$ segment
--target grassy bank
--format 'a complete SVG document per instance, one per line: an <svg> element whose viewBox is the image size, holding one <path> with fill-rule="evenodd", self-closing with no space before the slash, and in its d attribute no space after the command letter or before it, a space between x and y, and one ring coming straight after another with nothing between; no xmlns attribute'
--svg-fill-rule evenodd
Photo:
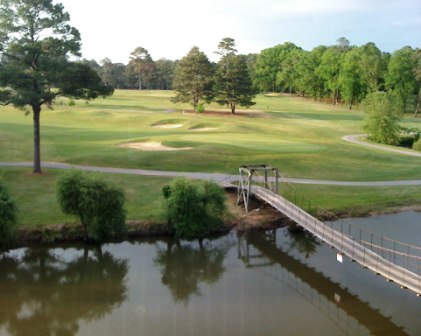
<svg viewBox="0 0 421 336"><path fill-rule="evenodd" d="M64 171L46 169L42 175L34 175L28 172L28 169L0 169L0 173L3 177L3 180L10 190L11 195L17 203L18 209L18 224L21 226L33 226L70 223L78 223L76 218L64 215L59 208L56 197L56 180ZM124 189L127 198L126 202L127 220L146 221L160 223L165 221L161 204L161 187L168 183L169 179L161 178L138 176L131 176L115 174L103 174L102 176L108 181Z"/></svg>
<svg viewBox="0 0 421 336"><path fill-rule="evenodd" d="M344 135L362 133L362 112L291 96L274 94L256 96L256 105L237 116L222 114L186 114L182 110L191 109L190 105L175 105L170 100L173 92L147 91L117 91L112 97L96 100L88 104L79 100L75 106L67 106L66 100L59 101L52 110L44 109L41 116L41 148L42 160L98 166L168 170L236 173L241 164L266 163L279 168L283 176L290 177L359 181L413 179L421 179L420 159L363 147L340 140ZM421 187L356 188L296 185L297 189L319 206L333 210L338 213L363 213L419 203ZM55 182L61 171L46 170L44 175L32 176L29 169L16 169L2 168L4 178L19 206L19 224L32 226L76 221L60 213L55 200ZM108 174L107 178L127 191L128 220L162 221L160 202L160 187L169 180L161 178ZM0 107L0 161L32 161L32 118L22 111L9 107ZM146 151L118 146L132 142L158 142L171 147L190 147L193 149L178 151ZM404 126L421 128L421 120L407 117L404 121ZM209 110L222 109L218 104L205 107ZM165 126L177 124L181 127L173 128Z"/></svg>

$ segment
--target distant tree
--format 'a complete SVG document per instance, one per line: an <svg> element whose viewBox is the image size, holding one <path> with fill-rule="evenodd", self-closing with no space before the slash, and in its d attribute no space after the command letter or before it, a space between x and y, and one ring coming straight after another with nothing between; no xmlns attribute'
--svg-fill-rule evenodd
<svg viewBox="0 0 421 336"><path fill-rule="evenodd" d="M375 92L368 94L363 103L363 107L365 114L364 127L368 133L370 139L377 142L387 144L396 144L398 140L399 122L401 115L401 109L398 97L394 93L380 92Z"/></svg>
<svg viewBox="0 0 421 336"><path fill-rule="evenodd" d="M162 58L155 62L156 78L157 83L156 88L160 89L161 90L168 90L172 88L172 83L174 75L175 67L176 63L173 61Z"/></svg>
<svg viewBox="0 0 421 336"><path fill-rule="evenodd" d="M338 104L340 95L339 88L339 77L342 57L343 55L342 49L335 46L331 46L326 49L322 56L320 65L316 70L317 74L324 81L327 92L332 98L334 104Z"/></svg>
<svg viewBox="0 0 421 336"><path fill-rule="evenodd" d="M0 248L4 248L10 242L13 237L15 231L16 221L16 206L15 202L11 198L4 184L0 180Z"/></svg>
<svg viewBox="0 0 421 336"><path fill-rule="evenodd" d="M343 56L338 81L339 86L343 100L347 103L350 110L353 104L361 102L365 95L367 90L364 84L365 84L362 78L362 72L360 66L361 54L359 49L354 48Z"/></svg>
<svg viewBox="0 0 421 336"><path fill-rule="evenodd" d="M108 85L112 85L112 69L113 65L112 61L108 58L105 58L100 61L100 66L98 70L98 73L100 77L104 84Z"/></svg>
<svg viewBox="0 0 421 336"><path fill-rule="evenodd" d="M363 82L363 85L367 88L367 92L375 92L380 90L381 86L384 82L384 76L385 78L387 64L386 64L381 52L374 43L371 42L359 47L360 56L359 59L359 66L361 70L361 78Z"/></svg>
<svg viewBox="0 0 421 336"><path fill-rule="evenodd" d="M267 91L275 91L281 88L281 84L279 80L279 75L282 70L282 63L287 57L290 52L298 47L292 43L286 41L286 43L262 50L258 56L256 62L255 70L254 83L260 90Z"/></svg>
<svg viewBox="0 0 421 336"><path fill-rule="evenodd" d="M415 67L414 71L416 82L416 87L417 85L416 91L417 95L416 96L416 105L415 109L414 116L417 117L419 109L421 98L421 49L417 48L415 52Z"/></svg>
<svg viewBox="0 0 421 336"><path fill-rule="evenodd" d="M295 88L304 96L306 93L310 93L315 99L322 96L324 92L324 82L321 78L316 71L320 64L322 56L327 47L323 46L320 46L315 48L310 52L303 51L300 54L294 69L296 73L294 84Z"/></svg>
<svg viewBox="0 0 421 336"><path fill-rule="evenodd" d="M407 103L409 98L416 93L416 80L414 71L416 64L415 51L410 47L405 47L394 52L391 57L388 66L386 78L386 85L389 90L392 90L397 93L401 105L404 113L406 111Z"/></svg>
<svg viewBox="0 0 421 336"><path fill-rule="evenodd" d="M345 37L341 37L335 42L337 42L337 46L341 52L346 52L350 50L351 49L350 45L350 41L346 38Z"/></svg>
<svg viewBox="0 0 421 336"><path fill-rule="evenodd" d="M177 93L176 97L171 100L174 102L191 102L196 113L199 102L204 101L208 102L212 99L213 93L213 82L214 68L206 55L200 51L198 47L193 47L186 56L183 57L177 64L174 75L173 84L173 88Z"/></svg>
<svg viewBox="0 0 421 336"><path fill-rule="evenodd" d="M34 135L34 160L33 173L41 173L40 134L40 121L41 109L43 105L50 106L56 97L65 96L87 100L112 93L112 89L103 85L95 70L85 63L72 62L68 59L70 55L80 56L80 37L79 32L68 24L69 16L61 4L53 4L51 0L9 0L0 2L0 104L11 104L19 108L31 108L33 117Z"/></svg>
<svg viewBox="0 0 421 336"><path fill-rule="evenodd" d="M137 47L130 55L130 61L129 66L133 67L138 77L138 86L139 90L142 90L151 80L154 68L154 63L149 53L145 48L141 47Z"/></svg>
<svg viewBox="0 0 421 336"><path fill-rule="evenodd" d="M236 106L239 105L248 107L255 104L252 100L254 93L251 80L250 78L245 56L235 54L235 43L233 39L230 39L229 47L223 52L219 52L223 56L217 65L215 76L215 84L214 88L215 92L215 99L219 104L229 106L232 114L235 114ZM219 45L219 49L221 49L221 45L226 46L224 39Z"/></svg>
<svg viewBox="0 0 421 336"><path fill-rule="evenodd" d="M123 191L111 185L98 177L92 178L87 175L77 171L71 171L62 176L58 181L57 188L57 196L59 204L63 212L67 214L79 217L84 230L86 240L101 242L109 238L117 238L123 236L126 231L126 226L125 221L126 215L124 207L125 199Z"/></svg>
<svg viewBox="0 0 421 336"><path fill-rule="evenodd" d="M295 85L298 75L296 68L302 55L303 51L302 49L297 47L297 48L292 50L286 54L281 62L281 70L277 76L277 82L284 88L288 89L289 93L291 93Z"/></svg>
<svg viewBox="0 0 421 336"><path fill-rule="evenodd" d="M255 68L254 85L262 91L276 91L277 87L277 75L281 68L278 49L280 49L276 47L268 48L261 51L256 60Z"/></svg>
<svg viewBox="0 0 421 336"><path fill-rule="evenodd" d="M110 59L106 58L101 61L101 65L99 69L98 68L98 73L105 84L111 86L111 87L120 89L126 86L125 81L125 70L126 66L121 63L113 63Z"/></svg>
<svg viewBox="0 0 421 336"><path fill-rule="evenodd" d="M218 45L218 50L215 52L222 57L224 57L228 55L229 54L236 54L237 52L237 50L235 48L235 41L233 38L229 38L229 37L221 40Z"/></svg>
<svg viewBox="0 0 421 336"><path fill-rule="evenodd" d="M246 61L249 74L250 78L252 82L253 86L255 92L258 92L258 90L254 84L255 80L256 63L258 55L253 53L251 54L247 54L246 57Z"/></svg>

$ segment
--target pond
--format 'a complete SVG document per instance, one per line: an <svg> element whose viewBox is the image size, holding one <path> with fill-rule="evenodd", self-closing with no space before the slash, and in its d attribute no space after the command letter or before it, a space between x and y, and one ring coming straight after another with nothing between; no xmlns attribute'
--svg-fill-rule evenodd
<svg viewBox="0 0 421 336"><path fill-rule="evenodd" d="M201 242L178 242L168 238L139 240L95 246L87 245L64 245L47 248L38 246L13 250L0 256L0 335L371 335L421 335L421 298L347 260L337 263L334 250L305 233L282 228L275 231L230 234ZM420 213L409 212L400 214L351 220L359 225L382 233L399 235L398 239L421 245ZM400 229L395 232L396 226L389 223L398 223Z"/></svg>

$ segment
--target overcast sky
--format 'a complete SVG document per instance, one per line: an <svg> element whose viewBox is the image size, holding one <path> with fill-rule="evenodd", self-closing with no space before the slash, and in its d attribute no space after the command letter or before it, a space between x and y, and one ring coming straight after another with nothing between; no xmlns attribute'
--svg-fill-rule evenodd
<svg viewBox="0 0 421 336"><path fill-rule="evenodd" d="M251 53L258 53L263 49L287 42L292 42L308 51L321 44L328 45L335 44L338 38L344 36L354 45L360 45L373 41L381 50L391 52L404 46L421 47L421 0L207 0L56 0L62 3L71 16L71 24L80 31L82 38L82 53L84 58L99 60L108 57L114 62L127 63L131 52L138 46L146 48L154 60L165 58L174 60L183 57L193 46L197 46L212 59L216 58L213 53L217 48L218 42L225 37L234 38L239 52L244 54Z"/></svg>

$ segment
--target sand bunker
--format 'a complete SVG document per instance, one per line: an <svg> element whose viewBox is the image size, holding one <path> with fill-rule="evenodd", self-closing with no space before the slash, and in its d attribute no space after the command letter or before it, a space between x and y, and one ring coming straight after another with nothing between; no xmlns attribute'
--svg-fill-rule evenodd
<svg viewBox="0 0 421 336"><path fill-rule="evenodd" d="M175 128L179 128L183 127L183 124L161 124L159 125L154 125L151 127L157 128L170 129Z"/></svg>
<svg viewBox="0 0 421 336"><path fill-rule="evenodd" d="M215 130L218 128L212 127L202 127L204 128L199 128L189 129L192 131L208 131Z"/></svg>
<svg viewBox="0 0 421 336"><path fill-rule="evenodd" d="M138 142L134 143L128 143L119 145L119 147L135 149L146 151L170 151L187 150L192 149L192 147L188 147L176 148L166 146L159 142Z"/></svg>

